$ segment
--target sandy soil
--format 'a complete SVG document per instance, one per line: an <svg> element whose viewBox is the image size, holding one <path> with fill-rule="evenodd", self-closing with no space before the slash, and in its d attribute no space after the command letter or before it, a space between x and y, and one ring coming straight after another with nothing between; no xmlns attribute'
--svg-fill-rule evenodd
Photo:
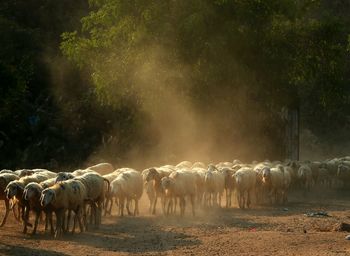
<svg viewBox="0 0 350 256"><path fill-rule="evenodd" d="M247 210L240 210L235 207L230 209L212 209L198 212L196 217L189 216L189 211L186 211L186 216L182 218L178 216L164 217L160 215L152 216L147 213L148 205L145 197L141 203L141 215L137 217L127 217L121 218L114 215L104 218L102 226L98 229L79 234L68 234L57 240L52 239L49 234L45 234L41 224L38 234L34 236L21 234L21 224L18 224L11 215L6 226L0 229L0 255L144 255L306 255L350 255L350 240L345 240L346 232L335 231L334 227L341 222L350 223L350 192L345 191L341 192L326 191L322 188L306 197L295 192L287 206L255 206ZM314 211L327 211L330 217L307 217L305 213ZM1 216L4 208L0 208Z"/></svg>

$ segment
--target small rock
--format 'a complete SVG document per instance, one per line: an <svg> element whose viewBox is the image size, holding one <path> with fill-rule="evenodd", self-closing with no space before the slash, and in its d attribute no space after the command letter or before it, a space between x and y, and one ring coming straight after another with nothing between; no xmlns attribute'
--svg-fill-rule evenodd
<svg viewBox="0 0 350 256"><path fill-rule="evenodd" d="M283 211L289 211L289 209L287 208L283 208Z"/></svg>
<svg viewBox="0 0 350 256"><path fill-rule="evenodd" d="M350 235L348 235L344 238L347 240L350 240Z"/></svg>

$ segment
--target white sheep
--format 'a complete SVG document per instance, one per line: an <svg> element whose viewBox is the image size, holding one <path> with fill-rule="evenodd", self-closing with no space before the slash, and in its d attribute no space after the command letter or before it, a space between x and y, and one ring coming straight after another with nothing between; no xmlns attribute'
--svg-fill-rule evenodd
<svg viewBox="0 0 350 256"><path fill-rule="evenodd" d="M273 168L269 168L267 167L263 169L262 178L263 185L268 189L270 202L272 205L273 201L273 197L275 203L278 203L282 201L284 203L287 199L286 192L289 186L291 180L289 171L288 170L284 170L283 166L279 165L278 166Z"/></svg>
<svg viewBox="0 0 350 256"><path fill-rule="evenodd" d="M108 163L101 163L97 164L93 166L91 166L85 169L89 169L95 171L101 175L105 175L114 171L114 168L112 164Z"/></svg>
<svg viewBox="0 0 350 256"><path fill-rule="evenodd" d="M212 168L209 167L207 173L206 171L204 179L205 193L205 206L217 206L221 207L221 199L224 189L225 182L225 178L224 174L220 172L215 168L216 169Z"/></svg>
<svg viewBox="0 0 350 256"><path fill-rule="evenodd" d="M80 181L85 185L87 196L88 199L92 202L91 207L93 212L95 216L94 220L95 226L97 226L98 227L101 222L102 214L102 210L104 203L105 199L105 195L109 193L110 187L109 180L106 179L97 173L91 172L89 172L74 178L74 180L76 180ZM92 221L92 214L90 220ZM107 182L107 187L106 185Z"/></svg>
<svg viewBox="0 0 350 256"><path fill-rule="evenodd" d="M113 196L111 192L111 191L108 192L110 193L106 193L105 198L105 214L103 215L111 214L112 209L113 205ZM105 179L109 181L110 184L114 179L116 179L120 173L130 170L129 168L121 168L114 171L113 172L102 176ZM107 190L105 191L107 192ZM109 205L109 209L108 207Z"/></svg>
<svg viewBox="0 0 350 256"><path fill-rule="evenodd" d="M227 208L231 207L232 203L232 193L234 190L234 186L235 182L233 176L233 174L237 171L230 167L220 167L219 170L223 175L224 177L224 186L226 197L226 208Z"/></svg>
<svg viewBox="0 0 350 256"><path fill-rule="evenodd" d="M185 212L186 202L185 197L189 197L192 207L192 213L195 217L195 198L197 193L196 188L197 174L193 172L183 171L175 171L170 174L169 177L162 177L161 184L164 191L167 203L167 209L166 214L169 214L170 208L172 207L172 203L174 198L179 198L180 211L180 215L183 216Z"/></svg>
<svg viewBox="0 0 350 256"><path fill-rule="evenodd" d="M135 201L135 207L133 215L139 215L138 202L142 196L143 188L143 180L141 175L138 171L134 170L128 170L130 171L125 171L119 174L118 177L111 182L111 192L114 197L118 198L119 202L119 215L123 217L123 213L126 199L126 208L130 216L131 212L129 208L130 201L133 200Z"/></svg>
<svg viewBox="0 0 350 256"><path fill-rule="evenodd" d="M253 168L247 167L242 167L232 175L234 179L234 185L236 189L237 199L239 207L243 209L246 207L249 208L251 203L251 193L254 193L257 177L257 172L252 169Z"/></svg>
<svg viewBox="0 0 350 256"><path fill-rule="evenodd" d="M299 167L297 176L300 183L304 188L305 189L304 194L306 191L310 191L313 181L312 175L312 171L309 165L305 164L303 164Z"/></svg>
<svg viewBox="0 0 350 256"><path fill-rule="evenodd" d="M181 169L182 168L190 168L192 167L192 163L189 161L183 161L181 162L174 167L179 168Z"/></svg>

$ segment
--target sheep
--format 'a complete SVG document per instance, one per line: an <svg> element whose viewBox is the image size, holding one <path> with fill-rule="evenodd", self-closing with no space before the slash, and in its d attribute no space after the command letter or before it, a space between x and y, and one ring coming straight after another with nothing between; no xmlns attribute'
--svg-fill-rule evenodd
<svg viewBox="0 0 350 256"><path fill-rule="evenodd" d="M109 191L109 193L105 195L106 200L105 203L105 215L106 217L107 213L111 214L111 212L113 205L113 196ZM113 172L102 176L105 179L109 181L110 184L114 179L118 177L119 174L123 172L128 170L128 168L120 168L122 169L118 169ZM108 211L108 207L109 205L109 209Z"/></svg>
<svg viewBox="0 0 350 256"><path fill-rule="evenodd" d="M191 169L198 168L204 168L205 170L206 166L203 162L196 162L192 165Z"/></svg>
<svg viewBox="0 0 350 256"><path fill-rule="evenodd" d="M338 167L337 174L338 179L342 180L343 181L343 185L345 188L347 184L348 186L350 179L350 166L344 164L340 164Z"/></svg>
<svg viewBox="0 0 350 256"><path fill-rule="evenodd" d="M161 184L161 179L164 177L169 176L172 171L173 173L173 169L162 167L160 168L150 168L146 177L146 181L151 183L152 181L155 194L155 197L153 202L151 202L151 207L150 207L152 210L151 214L156 214L156 210L157 198L160 197L161 199L161 203L164 214L164 200L163 195L164 195Z"/></svg>
<svg viewBox="0 0 350 256"><path fill-rule="evenodd" d="M312 184L312 171L309 165L304 164L300 166L298 170L298 176L299 182L303 185L305 190L304 193L307 191L310 191Z"/></svg>
<svg viewBox="0 0 350 256"><path fill-rule="evenodd" d="M109 163L100 163L98 164L97 164L93 166L88 167L87 169L93 170L94 171L100 174L101 175L105 175L114 171L114 167Z"/></svg>
<svg viewBox="0 0 350 256"><path fill-rule="evenodd" d="M331 179L330 174L329 174L327 169L323 167L322 166L319 170L318 180L318 184L319 184L326 187L330 187L331 183Z"/></svg>
<svg viewBox="0 0 350 256"><path fill-rule="evenodd" d="M50 173L40 172L27 176L22 177L18 180L14 180L8 183L5 190L6 195L7 199L12 199L16 198L18 200L18 204L22 212L22 220L26 220L24 218L24 210L26 205L26 201L23 198L23 192L24 188L28 183L32 182L36 182L38 183L43 181L49 179L50 176L53 176ZM27 225L26 221L24 224Z"/></svg>
<svg viewBox="0 0 350 256"><path fill-rule="evenodd" d="M76 180L80 181L84 184L86 188L87 198L89 198L93 204L91 205L93 210L95 214L95 226L98 227L101 222L102 212L102 210L106 193L105 188L106 190L105 181L107 184L107 194L109 194L110 188L110 184L109 180L104 178L100 175L96 173L92 172L90 172L74 178L74 180ZM97 208L96 209L95 204L97 204Z"/></svg>
<svg viewBox="0 0 350 256"><path fill-rule="evenodd" d="M56 183L56 177L52 178L46 180L39 183L42 188L45 189L52 186Z"/></svg>
<svg viewBox="0 0 350 256"><path fill-rule="evenodd" d="M14 172L19 174L18 175L20 178L25 176L29 176L35 174L40 174L48 176L50 178L57 176L55 175L57 174L46 169L23 169L21 170L17 170Z"/></svg>
<svg viewBox="0 0 350 256"><path fill-rule="evenodd" d="M1 227L5 225L10 209L10 204L9 200L6 196L5 190L8 184L12 181L19 179L19 176L18 176L13 173L3 173L1 174L0 175L0 200L4 200L5 204L5 214L2 221L0 225ZM13 209L14 211L14 208ZM16 215L15 216L16 218Z"/></svg>
<svg viewBox="0 0 350 256"><path fill-rule="evenodd" d="M215 165L216 167L216 168L231 167L234 165L230 162L221 162Z"/></svg>
<svg viewBox="0 0 350 256"><path fill-rule="evenodd" d="M208 206L217 206L221 207L221 200L222 194L224 190L225 181L225 177L222 173L217 170L215 166L209 166L208 170L205 175L204 179L205 191L205 205Z"/></svg>
<svg viewBox="0 0 350 256"><path fill-rule="evenodd" d="M204 203L205 184L205 175L207 171L205 168L200 167L196 167L192 169L193 174L194 173L198 175L195 176L197 177L196 181L197 193L196 202L198 202L198 205L204 206L205 201ZM176 204L175 205L176 207Z"/></svg>
<svg viewBox="0 0 350 256"><path fill-rule="evenodd" d="M179 169L184 168L190 168L192 167L192 163L189 161L183 161L176 165L176 168L181 168Z"/></svg>
<svg viewBox="0 0 350 256"><path fill-rule="evenodd" d="M111 192L115 197L119 199L119 215L123 217L124 206L126 198L127 201L126 208L130 216L131 214L129 207L130 200L135 200L135 207L133 215L139 215L138 202L142 195L143 189L143 180L141 175L138 171L134 170L129 170L123 172L118 175L118 177L111 182Z"/></svg>
<svg viewBox="0 0 350 256"><path fill-rule="evenodd" d="M104 201L106 193L105 186L105 182L107 182L107 195L109 192L109 180L104 178L96 172L92 170L77 170L72 173L62 172L57 174L56 182L61 182L67 180L74 179L82 181L86 188L88 197L93 203L91 205L92 209L95 214L94 224L97 228L101 222L102 212L102 208L104 204ZM68 215L68 224L69 220L70 213ZM92 223L92 214L90 219ZM96 208L95 202L98 206Z"/></svg>
<svg viewBox="0 0 350 256"><path fill-rule="evenodd" d="M41 216L41 212L44 211L46 215L45 227L45 231L47 230L48 226L48 222L50 223L51 233L52 235L54 231L52 220L52 211L50 207L45 207L47 208L42 207L40 201L41 194L43 190L45 187L40 184L44 183L46 185L50 184L54 185L54 178L52 178L50 182L51 183L48 183L44 181L39 184L35 182L30 183L25 186L23 194L23 198L27 201L27 205L25 209L25 222L26 222L24 226L23 233L26 233L27 229L27 225L29 216L29 212L30 210L34 211L35 215L35 222L34 227L32 233L32 235L36 234L37 227L39 218Z"/></svg>
<svg viewBox="0 0 350 256"><path fill-rule="evenodd" d="M267 195L266 186L263 186L262 179L262 170L267 167L267 168L271 168L272 166L272 164L268 162L262 162L256 164L253 169L257 174L257 180L255 190L256 201L259 205L259 203L264 203L266 199Z"/></svg>
<svg viewBox="0 0 350 256"><path fill-rule="evenodd" d="M240 208L244 209L245 207L249 208L251 203L251 194L255 189L256 182L257 178L257 172L255 172L252 168L248 167L242 167L236 172L232 175L234 179L234 185L236 189L237 197L238 204ZM247 193L247 198L246 196Z"/></svg>
<svg viewBox="0 0 350 256"><path fill-rule="evenodd" d="M146 179L149 172L152 168L148 168L144 170L141 173L143 179L144 189L149 200L149 211L150 215L152 213L152 209L153 203L156 197L156 193L154 189L153 182L153 180L149 182Z"/></svg>
<svg viewBox="0 0 350 256"><path fill-rule="evenodd" d="M278 165L277 167L271 168L265 167L262 172L262 180L264 187L265 185L269 192L270 205L271 204L273 203L273 196L274 198L274 202L279 204L280 200L283 203L287 202L287 191L289 187L291 181L290 170L286 169L286 171L282 165Z"/></svg>
<svg viewBox="0 0 350 256"><path fill-rule="evenodd" d="M72 172L61 172L57 173L56 182L64 181L66 180L73 179L73 178L81 176L87 173L92 173L99 174L93 170L89 169L78 169Z"/></svg>
<svg viewBox="0 0 350 256"><path fill-rule="evenodd" d="M72 231L73 234L75 231L75 225L76 221L78 221L81 233L83 230L83 225L81 219L83 216L83 223L86 224L85 214L84 212L85 202L87 198L87 192L85 186L82 182L78 180L72 179L73 180L62 181L57 183L50 187L43 190L40 199L40 203L42 207L46 207L50 206L56 214L56 228L54 237L56 238L61 236L62 232L64 229L64 214L66 210L71 210L75 212L75 219Z"/></svg>
<svg viewBox="0 0 350 256"><path fill-rule="evenodd" d="M6 173L15 174L12 170L6 169L4 169L0 171L0 174Z"/></svg>
<svg viewBox="0 0 350 256"><path fill-rule="evenodd" d="M185 212L186 202L184 197L189 196L192 207L192 215L195 216L195 206L196 186L197 174L192 172L182 171L175 171L170 174L169 177L163 177L161 180L161 185L165 193L165 195L168 204L167 207L166 215L168 215L172 204L172 199L178 197L180 202L180 215L183 216Z"/></svg>
<svg viewBox="0 0 350 256"><path fill-rule="evenodd" d="M232 193L234 190L234 179L232 175L236 172L233 168L227 167L222 167L224 168L219 168L219 171L223 174L224 178L224 186L226 197L226 208L227 208L231 207L232 203Z"/></svg>

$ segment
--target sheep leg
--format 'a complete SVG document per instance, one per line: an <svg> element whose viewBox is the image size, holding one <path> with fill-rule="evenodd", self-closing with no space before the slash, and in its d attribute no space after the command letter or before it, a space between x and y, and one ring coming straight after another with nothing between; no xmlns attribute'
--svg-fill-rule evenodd
<svg viewBox="0 0 350 256"><path fill-rule="evenodd" d="M59 210L55 212L56 216L56 228L54 238L59 238L61 236L63 227L63 222L62 224L64 217L64 210Z"/></svg>
<svg viewBox="0 0 350 256"><path fill-rule="evenodd" d="M73 211L69 210L68 211L67 219L66 228L63 224L64 228L63 232L69 232L70 221L71 217L71 212Z"/></svg>
<svg viewBox="0 0 350 256"><path fill-rule="evenodd" d="M183 196L180 200L182 201L182 205L181 216L184 216L186 204L185 198Z"/></svg>
<svg viewBox="0 0 350 256"><path fill-rule="evenodd" d="M125 203L125 199L123 196L120 200L120 216L123 217L124 215L124 209Z"/></svg>
<svg viewBox="0 0 350 256"><path fill-rule="evenodd" d="M112 213L110 212L112 212L113 200L112 198L111 198L109 199L110 203L110 206L108 212L111 216Z"/></svg>
<svg viewBox="0 0 350 256"><path fill-rule="evenodd" d="M10 209L9 208L9 200L7 199L3 200L5 201L5 206L6 208L4 217L0 225L1 227L5 225Z"/></svg>
<svg viewBox="0 0 350 256"><path fill-rule="evenodd" d="M168 216L171 211L172 203L172 199L170 198L166 198L167 208L167 210L165 214L166 215Z"/></svg>
<svg viewBox="0 0 350 256"><path fill-rule="evenodd" d="M110 200L111 199L107 196L105 200L104 206L105 210L104 212L104 216L108 215L106 214L109 213L110 215L110 212L108 212L108 207Z"/></svg>
<svg viewBox="0 0 350 256"><path fill-rule="evenodd" d="M226 208L229 208L230 206L231 195L229 189L227 188L225 189L226 203Z"/></svg>
<svg viewBox="0 0 350 256"><path fill-rule="evenodd" d="M135 208L134 213L135 217L137 215L139 215L138 201L138 199L135 199Z"/></svg>
<svg viewBox="0 0 350 256"><path fill-rule="evenodd" d="M195 205L194 196L190 196L190 199L192 207L192 213L194 217L195 215Z"/></svg>
<svg viewBox="0 0 350 256"><path fill-rule="evenodd" d="M30 223L28 223L29 218L30 208L31 207L27 206L24 208L24 212L22 217L23 221L23 233L26 234L27 232L27 225L28 227Z"/></svg>
<svg viewBox="0 0 350 256"><path fill-rule="evenodd" d="M236 196L239 208L241 208L240 196L239 192L237 192Z"/></svg>
<svg viewBox="0 0 350 256"><path fill-rule="evenodd" d="M35 220L34 227L32 233L32 235L35 235L36 233L37 228L39 219L41 216L41 211L36 211L35 214Z"/></svg>
<svg viewBox="0 0 350 256"><path fill-rule="evenodd" d="M157 194L153 203L153 207L152 214L155 215L156 214L156 210L157 198L158 197Z"/></svg>
<svg viewBox="0 0 350 256"><path fill-rule="evenodd" d="M98 200L96 209L95 222L95 226L98 227L100 225L102 216L102 202L104 201L99 201Z"/></svg>
<svg viewBox="0 0 350 256"><path fill-rule="evenodd" d="M165 214L165 198L163 194L161 197L161 203L163 214Z"/></svg>
<svg viewBox="0 0 350 256"><path fill-rule="evenodd" d="M128 197L126 201L126 206L127 212L129 216L132 215L132 214L129 207L130 205L130 200Z"/></svg>
<svg viewBox="0 0 350 256"><path fill-rule="evenodd" d="M250 190L248 190L247 193L247 208L250 208L251 201L250 194Z"/></svg>

